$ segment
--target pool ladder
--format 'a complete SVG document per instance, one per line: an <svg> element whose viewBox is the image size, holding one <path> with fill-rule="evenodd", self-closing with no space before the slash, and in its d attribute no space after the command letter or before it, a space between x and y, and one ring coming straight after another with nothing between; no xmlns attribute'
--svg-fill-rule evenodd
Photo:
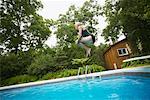
<svg viewBox="0 0 150 100"><path fill-rule="evenodd" d="M79 67L78 71L78 75L76 76L79 76L81 71L83 71L83 75L84 73L84 68L80 67ZM86 65L85 74L88 74L88 65ZM90 72L91 74L91 69ZM82 74L82 73L81 72L81 74Z"/></svg>
<svg viewBox="0 0 150 100"><path fill-rule="evenodd" d="M92 73L91 72L91 67L90 69L88 65L86 65L85 72L85 74L84 72L84 68L80 67L79 67L77 76L79 77L81 71L83 70L83 74L87 75L88 74ZM101 73L99 76L100 80L101 78ZM90 73L88 73L88 68L89 70ZM94 79L94 77L91 78ZM82 73L81 72L81 74L82 74ZM86 77L87 77L88 76L86 76Z"/></svg>

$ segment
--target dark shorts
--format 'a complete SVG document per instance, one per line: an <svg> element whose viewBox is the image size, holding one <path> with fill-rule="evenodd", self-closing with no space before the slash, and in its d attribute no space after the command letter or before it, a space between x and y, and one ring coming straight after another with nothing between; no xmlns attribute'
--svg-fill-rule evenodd
<svg viewBox="0 0 150 100"><path fill-rule="evenodd" d="M93 43L95 43L95 36L94 35L90 35L92 36Z"/></svg>
<svg viewBox="0 0 150 100"><path fill-rule="evenodd" d="M80 44L80 41L78 45L81 47L83 47L83 43L84 44L88 46L93 46L93 45L95 42L95 36L91 35L92 39L87 41L81 42Z"/></svg>

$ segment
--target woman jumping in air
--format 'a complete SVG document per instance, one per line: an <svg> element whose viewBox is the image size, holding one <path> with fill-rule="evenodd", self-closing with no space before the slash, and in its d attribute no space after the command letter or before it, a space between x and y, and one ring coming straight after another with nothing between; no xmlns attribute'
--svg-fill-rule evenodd
<svg viewBox="0 0 150 100"><path fill-rule="evenodd" d="M75 24L75 28L78 32L78 40L76 41L78 45L84 48L86 52L86 57L89 57L91 54L91 47L89 46L94 45L95 39L95 37L91 34L83 27L82 23L78 22L76 23Z"/></svg>

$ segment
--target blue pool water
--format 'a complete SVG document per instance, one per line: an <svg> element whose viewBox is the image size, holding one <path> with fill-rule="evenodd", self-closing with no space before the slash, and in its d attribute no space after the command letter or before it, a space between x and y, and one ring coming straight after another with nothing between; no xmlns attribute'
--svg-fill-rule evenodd
<svg viewBox="0 0 150 100"><path fill-rule="evenodd" d="M107 77L102 77L102 80L98 78L92 79L75 80L57 83L41 85L39 86L35 86L23 88L14 89L2 91L0 91L0 100L150 100L150 74L146 75L138 75L134 76L128 75L115 76Z"/></svg>

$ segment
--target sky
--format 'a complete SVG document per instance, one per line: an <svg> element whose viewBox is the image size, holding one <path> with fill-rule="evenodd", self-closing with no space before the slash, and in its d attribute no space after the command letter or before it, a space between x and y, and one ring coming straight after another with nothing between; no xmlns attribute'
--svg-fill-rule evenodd
<svg viewBox="0 0 150 100"><path fill-rule="evenodd" d="M71 5L75 5L77 7L81 7L86 0L41 0L44 7L37 12L45 18L48 19L56 19L54 20L58 19L60 13L61 14L65 14L66 11L68 11L68 9ZM101 16L99 18L99 23L98 28L100 29L100 33L98 35L98 39L95 44L95 45L99 45L101 43L105 43L104 38L100 36L102 32L102 30L106 27L107 23L105 22L105 18ZM57 42L56 37L56 35L52 35L52 36L48 38L48 39L45 43L49 46L51 47L55 46ZM105 0L97 0L100 5L103 6L105 2Z"/></svg>

